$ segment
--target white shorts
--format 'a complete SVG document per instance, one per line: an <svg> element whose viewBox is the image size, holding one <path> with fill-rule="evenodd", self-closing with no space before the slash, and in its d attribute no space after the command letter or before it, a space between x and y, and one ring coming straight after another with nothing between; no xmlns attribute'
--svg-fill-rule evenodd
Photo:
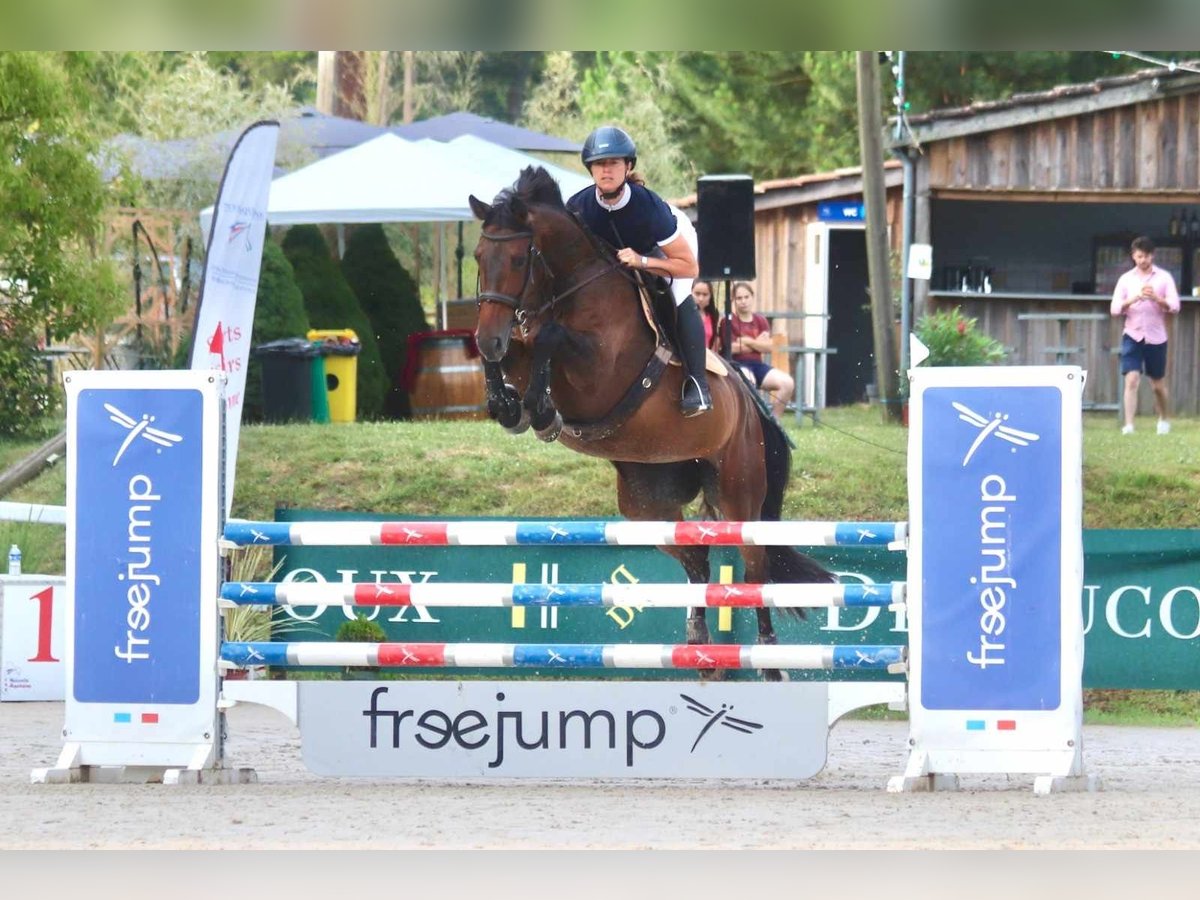
<svg viewBox="0 0 1200 900"><path fill-rule="evenodd" d="M698 260L698 238L694 225L681 211L672 205L668 204L677 222L678 234L683 236L692 251L694 257ZM691 293L694 278L677 278L672 281L672 292L677 306L681 305Z"/></svg>

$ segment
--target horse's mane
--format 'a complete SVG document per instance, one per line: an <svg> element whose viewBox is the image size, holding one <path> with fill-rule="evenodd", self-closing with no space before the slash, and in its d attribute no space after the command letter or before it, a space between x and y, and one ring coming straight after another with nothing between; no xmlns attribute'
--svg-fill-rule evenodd
<svg viewBox="0 0 1200 900"><path fill-rule="evenodd" d="M541 166L529 166L522 170L514 186L501 191L495 198L485 224L512 228L519 227L510 207L513 199L517 198L527 204L545 205L560 211L566 211L560 188L556 180Z"/></svg>
<svg viewBox="0 0 1200 900"><path fill-rule="evenodd" d="M587 238L598 256L607 259L615 259L615 250L608 244L597 237L580 217L566 207L558 182L541 166L529 166L522 170L513 187L502 190L494 199L491 211L483 224L502 228L517 229L523 226L517 220L511 208L512 200L517 197L526 204L534 204L548 207L564 214L576 224Z"/></svg>

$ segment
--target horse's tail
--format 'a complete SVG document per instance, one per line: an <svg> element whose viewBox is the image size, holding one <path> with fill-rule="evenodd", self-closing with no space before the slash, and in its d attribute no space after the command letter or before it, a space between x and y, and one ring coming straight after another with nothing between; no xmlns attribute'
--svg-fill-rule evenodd
<svg viewBox="0 0 1200 900"><path fill-rule="evenodd" d="M778 422L755 403L763 433L767 489L759 517L765 521L781 521L784 496L791 477L791 452L786 436ZM789 547L776 546L767 548L769 579L778 583L829 583L836 580L832 574L814 559ZM788 608L789 613L804 617L804 609Z"/></svg>

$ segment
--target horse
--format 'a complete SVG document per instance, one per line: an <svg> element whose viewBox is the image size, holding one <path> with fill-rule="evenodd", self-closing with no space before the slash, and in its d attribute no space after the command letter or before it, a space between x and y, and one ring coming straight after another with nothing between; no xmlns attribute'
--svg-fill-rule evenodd
<svg viewBox="0 0 1200 900"><path fill-rule="evenodd" d="M542 440L558 440L574 451L609 460L615 468L618 508L627 520L683 521L686 507L699 496L701 516L710 520L779 520L791 469L791 448L779 424L763 410L740 372L717 356L725 376L709 378L714 407L704 415L684 418L678 408L683 376L681 366L668 364L671 349L646 319L636 277L619 263L611 247L597 238L565 206L557 183L542 167L529 167L489 204L470 195L470 207L483 226L474 254L479 272L476 341L484 365L488 414L513 434L532 428ZM835 578L815 560L788 547L743 546L746 582L829 583ZM709 583L708 546L659 547L681 564L690 583ZM704 608L692 608L687 616L686 637L688 644L707 644L709 637ZM777 643L769 608L757 609L758 643ZM763 670L765 680L783 680L778 670Z"/></svg>

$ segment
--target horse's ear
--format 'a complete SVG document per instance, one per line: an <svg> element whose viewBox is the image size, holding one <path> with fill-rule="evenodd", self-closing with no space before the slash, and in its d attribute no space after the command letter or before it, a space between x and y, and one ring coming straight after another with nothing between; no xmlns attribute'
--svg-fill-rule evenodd
<svg viewBox="0 0 1200 900"><path fill-rule="evenodd" d="M473 195L469 195L469 204L473 212L478 219L483 220L491 213L492 207L488 204L478 199Z"/></svg>
<svg viewBox="0 0 1200 900"><path fill-rule="evenodd" d="M525 202L518 196L514 194L509 201L509 208L517 223L522 225L527 223L529 216L529 208Z"/></svg>

